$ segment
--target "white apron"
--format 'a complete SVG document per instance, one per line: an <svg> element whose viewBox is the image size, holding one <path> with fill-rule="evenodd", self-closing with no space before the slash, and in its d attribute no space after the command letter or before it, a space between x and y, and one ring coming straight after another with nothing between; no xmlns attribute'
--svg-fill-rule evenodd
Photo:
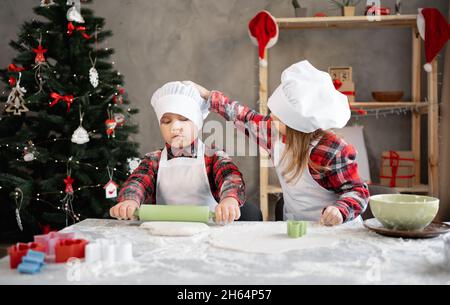
<svg viewBox="0 0 450 305"><path fill-rule="evenodd" d="M206 171L204 156L205 147L204 143L198 140L197 147L197 158L177 157L167 161L167 147L162 151L158 170L156 188L156 203L170 205L204 205L209 206L210 211L214 211L217 203L211 192L209 182Z"/></svg>
<svg viewBox="0 0 450 305"><path fill-rule="evenodd" d="M323 209L331 205L338 200L339 196L335 193L326 189L316 182L310 173L308 167L305 168L297 181L287 183L282 175L283 167L280 161L285 145L282 143L281 138L274 142L272 158L282 189L283 193L284 206L283 211L283 219L286 220L290 219L310 221L319 221L321 217ZM317 140L311 144L309 151L308 159L312 149L318 142ZM358 217L356 221L360 222L361 221Z"/></svg>

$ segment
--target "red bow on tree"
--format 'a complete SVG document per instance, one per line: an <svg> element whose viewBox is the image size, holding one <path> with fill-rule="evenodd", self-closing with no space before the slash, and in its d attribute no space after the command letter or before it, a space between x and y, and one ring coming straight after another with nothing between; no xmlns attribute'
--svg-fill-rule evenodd
<svg viewBox="0 0 450 305"><path fill-rule="evenodd" d="M44 55L45 52L47 52L47 49L43 49L42 45L39 44L38 48L32 50L36 53L35 62L36 64L40 64L45 62L46 61Z"/></svg>
<svg viewBox="0 0 450 305"><path fill-rule="evenodd" d="M79 31L84 38L86 39L90 39L91 37L87 34L85 33L86 29L87 28L83 26L79 26L75 27L72 22L69 22L68 25L67 29L67 33L69 36L73 34L73 31Z"/></svg>
<svg viewBox="0 0 450 305"><path fill-rule="evenodd" d="M9 72L20 72L26 70L22 67L20 67L14 64L9 64L8 69Z"/></svg>
<svg viewBox="0 0 450 305"><path fill-rule="evenodd" d="M10 64L8 67L8 72L21 72L25 70L23 67L19 67L14 64ZM16 79L12 76L10 76L9 79L9 83L12 88L16 83Z"/></svg>
<svg viewBox="0 0 450 305"><path fill-rule="evenodd" d="M51 98L53 98L53 102L50 105L51 108L61 100L65 101L67 104L67 112L69 112L71 104L72 103L74 99L73 95L59 95L58 93L52 92L51 94Z"/></svg>
<svg viewBox="0 0 450 305"><path fill-rule="evenodd" d="M73 188L72 184L74 181L74 179L69 175L68 174L67 178L64 179L65 185L66 183L65 191L66 193L73 194Z"/></svg>

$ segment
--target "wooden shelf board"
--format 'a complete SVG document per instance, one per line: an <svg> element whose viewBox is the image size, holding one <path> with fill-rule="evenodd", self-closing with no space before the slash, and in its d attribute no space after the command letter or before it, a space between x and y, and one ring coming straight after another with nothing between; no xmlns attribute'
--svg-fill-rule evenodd
<svg viewBox="0 0 450 305"><path fill-rule="evenodd" d="M416 107L416 106L420 108L427 107L428 103L427 102L423 102L415 103L407 101L395 102L383 102L371 101L367 102L361 101L362 102L357 101L357 102L350 103L351 106L363 108L390 108L407 107L411 106L412 107Z"/></svg>
<svg viewBox="0 0 450 305"><path fill-rule="evenodd" d="M355 16L347 17L341 16L319 17L309 17L287 18L275 18L281 30L282 29L300 29L323 28L339 28L384 27L416 27L416 23L417 15L390 15L386 16L379 16L379 20L375 20L371 21L367 16Z"/></svg>

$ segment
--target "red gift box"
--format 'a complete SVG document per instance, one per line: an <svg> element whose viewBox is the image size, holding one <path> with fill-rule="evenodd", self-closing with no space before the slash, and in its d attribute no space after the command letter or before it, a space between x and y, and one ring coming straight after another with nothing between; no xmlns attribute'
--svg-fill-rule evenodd
<svg viewBox="0 0 450 305"><path fill-rule="evenodd" d="M57 242L55 249L55 263L61 263L66 262L70 257L79 258L85 258L85 247L88 242L87 240L79 239L62 239Z"/></svg>
<svg viewBox="0 0 450 305"><path fill-rule="evenodd" d="M19 243L8 248L8 252L10 259L10 268L13 269L17 268L17 267L22 261L22 257L26 255L28 251L28 250L32 250L45 253L45 245L39 243L33 242L29 243Z"/></svg>

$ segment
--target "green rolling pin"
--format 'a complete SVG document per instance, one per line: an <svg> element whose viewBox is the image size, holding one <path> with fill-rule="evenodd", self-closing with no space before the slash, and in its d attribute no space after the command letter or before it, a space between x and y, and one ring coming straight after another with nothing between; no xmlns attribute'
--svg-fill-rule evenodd
<svg viewBox="0 0 450 305"><path fill-rule="evenodd" d="M190 222L197 222L208 223L209 219L215 219L215 213L210 211L208 206L180 205L143 205L138 209L136 210L134 214L139 220L144 221L167 221Z"/></svg>

